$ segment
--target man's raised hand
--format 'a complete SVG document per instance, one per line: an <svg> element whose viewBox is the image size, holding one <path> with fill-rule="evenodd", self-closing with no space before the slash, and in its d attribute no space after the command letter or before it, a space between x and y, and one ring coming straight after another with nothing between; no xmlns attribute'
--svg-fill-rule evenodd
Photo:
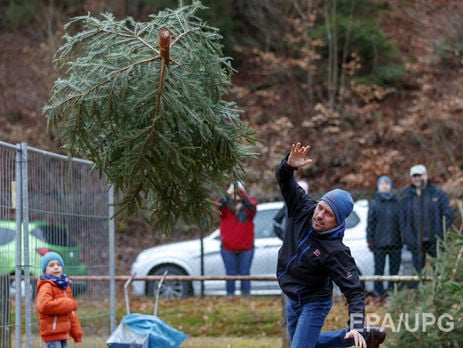
<svg viewBox="0 0 463 348"><path fill-rule="evenodd" d="M295 144L292 144L290 154L288 158L288 164L293 167L298 168L305 166L311 163L312 159L306 157L309 152L311 147L309 145L305 146L301 146L300 142L299 142Z"/></svg>

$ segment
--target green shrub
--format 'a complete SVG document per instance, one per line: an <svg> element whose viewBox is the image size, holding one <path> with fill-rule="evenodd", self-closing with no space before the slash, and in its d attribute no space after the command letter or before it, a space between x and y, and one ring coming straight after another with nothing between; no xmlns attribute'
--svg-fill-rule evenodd
<svg viewBox="0 0 463 348"><path fill-rule="evenodd" d="M395 347L401 346L416 347L459 347L463 339L463 309L461 300L463 293L463 225L449 233L446 241L441 243L437 257L430 262L421 275L431 280L419 284L418 288L399 291L391 295L391 316L397 328L401 316L410 318L408 327L403 324L396 330L392 330L388 340L388 346ZM429 325L433 317L437 320L433 325ZM428 326L425 322L424 316L428 316ZM460 213L463 213L460 205Z"/></svg>
<svg viewBox="0 0 463 348"><path fill-rule="evenodd" d="M4 5L0 7L0 13L2 13L2 27L7 30L15 30L19 28L23 27L27 25L34 20L40 7L40 3L36 1L9 1L8 4Z"/></svg>
<svg viewBox="0 0 463 348"><path fill-rule="evenodd" d="M382 86L394 85L399 79L405 75L405 70L399 58L397 44L385 36L378 25L378 19L383 8L367 0L357 0L353 6L351 0L339 0L330 6L325 2L326 10L324 16L320 16L314 29L310 34L313 38L324 40L327 44L318 49L322 56L320 63L327 72L334 67L326 64L329 60L329 56L335 54L338 62L338 71L342 72L342 65L348 62L353 53L360 58L360 66L355 75L354 79L359 82L372 83Z"/></svg>

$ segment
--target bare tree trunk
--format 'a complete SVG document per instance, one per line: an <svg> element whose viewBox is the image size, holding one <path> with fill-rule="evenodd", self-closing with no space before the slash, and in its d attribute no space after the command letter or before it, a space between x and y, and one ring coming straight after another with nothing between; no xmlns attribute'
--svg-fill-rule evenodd
<svg viewBox="0 0 463 348"><path fill-rule="evenodd" d="M346 88L346 78L344 66L347 61L348 53L348 49L350 42L350 36L352 27L354 12L354 0L352 0L351 3L350 13L351 19L349 22L348 30L347 30L343 48L341 66L342 64L341 73L341 74L339 86L340 93L339 94L341 98L340 97L339 103L342 105L344 102L343 98L345 93L343 93Z"/></svg>
<svg viewBox="0 0 463 348"><path fill-rule="evenodd" d="M327 80L328 86L327 85L328 93L328 100L330 108L334 109L335 98L337 91L338 67L338 62L337 53L338 49L337 42L336 11L336 1L332 1L330 8L328 3L324 8L324 14L327 31L326 33L329 50L328 65L328 76Z"/></svg>

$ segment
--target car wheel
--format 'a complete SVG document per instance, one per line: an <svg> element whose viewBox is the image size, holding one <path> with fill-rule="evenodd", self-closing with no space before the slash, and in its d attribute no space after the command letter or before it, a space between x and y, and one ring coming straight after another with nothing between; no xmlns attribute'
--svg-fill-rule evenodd
<svg viewBox="0 0 463 348"><path fill-rule="evenodd" d="M191 282L187 281L179 280L170 280L168 281L163 281L161 288L159 292L159 297L166 298L184 298L190 296L192 293L192 287ZM149 273L149 275L163 275L167 271L167 276L180 275L188 275L185 271L179 267L166 265L157 268ZM157 294L159 281L148 281L146 286L146 290L147 296L152 296L156 297Z"/></svg>

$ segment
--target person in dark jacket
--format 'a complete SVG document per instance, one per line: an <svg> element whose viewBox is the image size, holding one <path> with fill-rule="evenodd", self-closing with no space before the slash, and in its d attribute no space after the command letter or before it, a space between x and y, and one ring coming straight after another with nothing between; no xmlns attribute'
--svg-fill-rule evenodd
<svg viewBox="0 0 463 348"><path fill-rule="evenodd" d="M380 176L377 181L377 191L374 199L370 202L367 221L367 235L368 247L374 254L374 267L375 275L384 275L386 257L388 257L389 263L389 275L397 275L400 269L402 245L400 227L400 201L398 197L392 190L392 179L388 176ZM374 297L383 297L386 293L382 280L374 282ZM388 290L392 290L394 284L390 281L388 285Z"/></svg>
<svg viewBox="0 0 463 348"><path fill-rule="evenodd" d="M412 260L415 270L419 273L425 265L426 257L426 253L435 258L437 254L437 239L444 240L445 233L453 223L454 213L449 204L449 200L447 195L444 191L433 184L429 179L426 167L422 163L411 167L410 172L411 184L403 190L401 205L401 224L403 241L412 254Z"/></svg>
<svg viewBox="0 0 463 348"><path fill-rule="evenodd" d="M355 346L364 348L377 347L385 340L385 330L377 328L364 329L365 302L364 291L361 285L355 262L348 247L343 244L342 240L345 229L345 219L353 211L353 200L349 192L339 189L335 189L324 194L318 203L296 183L293 172L313 161L306 157L311 147L292 144L290 152L276 168L276 178L286 205L288 217L294 221L287 230L285 238L278 254L277 276L280 287L288 299L286 307L286 320L292 348L332 347ZM326 317L332 307L333 281L337 284L346 298L349 306L349 315L348 326L343 330L321 332Z"/></svg>
<svg viewBox="0 0 463 348"><path fill-rule="evenodd" d="M273 220L273 226L275 235L282 240L284 240L284 237L286 233L286 229L292 227L287 227L288 224L292 224L292 221L287 219L287 209L285 204L277 213L274 217ZM296 183L302 188L303 188L306 193L308 193L309 188L309 184L304 180L300 180Z"/></svg>
<svg viewBox="0 0 463 348"><path fill-rule="evenodd" d="M254 224L253 220L256 214L257 202L247 194L242 183L230 184L230 185L225 195L218 198L218 207L220 214L221 254L227 275L250 275L250 271L254 252ZM246 296L250 296L251 285L249 280L242 280L240 284L241 295ZM233 296L235 292L235 280L226 280L226 291L228 296Z"/></svg>

